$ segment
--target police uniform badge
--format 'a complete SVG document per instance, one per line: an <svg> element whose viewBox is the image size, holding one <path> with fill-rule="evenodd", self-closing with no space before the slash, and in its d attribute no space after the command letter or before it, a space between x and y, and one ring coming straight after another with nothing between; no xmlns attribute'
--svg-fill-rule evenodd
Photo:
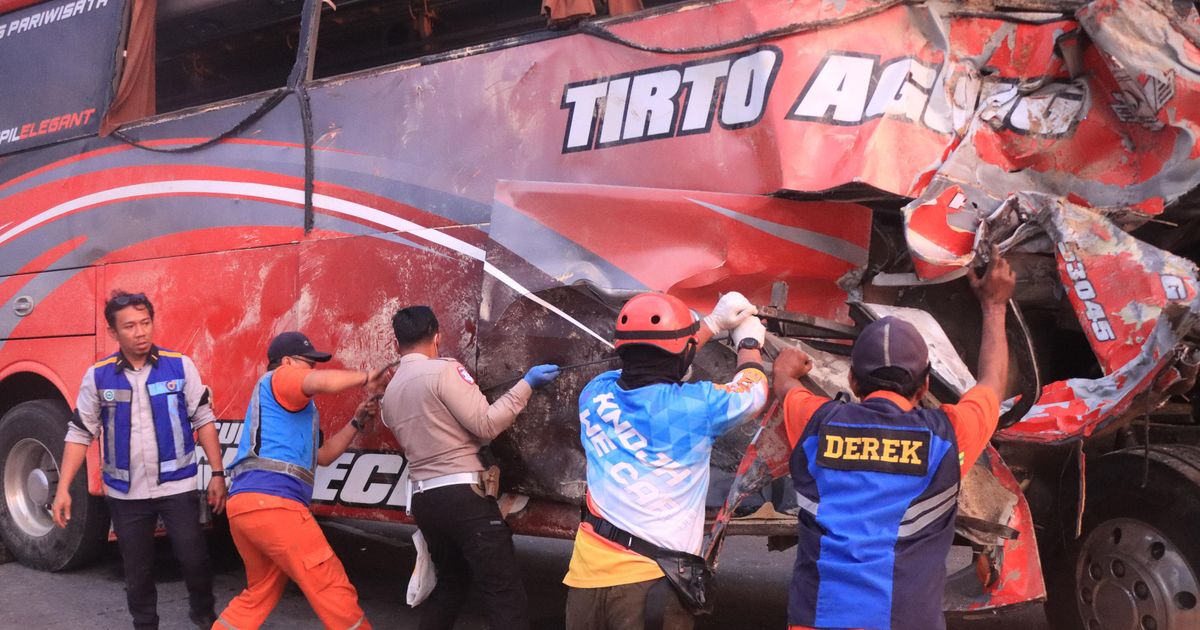
<svg viewBox="0 0 1200 630"><path fill-rule="evenodd" d="M469 384L474 385L476 381L462 365L457 366L457 371L461 378Z"/></svg>

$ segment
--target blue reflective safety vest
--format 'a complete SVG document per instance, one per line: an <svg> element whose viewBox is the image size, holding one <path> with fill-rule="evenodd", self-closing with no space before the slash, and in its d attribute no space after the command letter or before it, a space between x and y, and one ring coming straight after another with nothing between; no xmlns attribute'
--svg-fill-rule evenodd
<svg viewBox="0 0 1200 630"><path fill-rule="evenodd" d="M305 505L311 500L313 477L316 470L319 433L319 414L313 399L301 410L293 412L286 409L276 401L271 385L273 370L263 375L253 390L246 414L237 454L231 466L234 477L230 494L243 491L262 491L239 481L258 474L283 475L302 484L302 489L279 494L288 498L302 499ZM280 463L290 465L295 468L280 467Z"/></svg>
<svg viewBox="0 0 1200 630"><path fill-rule="evenodd" d="M147 385L158 453L158 483L189 478L197 473L195 445L184 388L185 376L182 354L152 347ZM125 363L118 352L93 365L93 376L100 404L100 418L104 433L102 478L107 486L124 493L130 490L130 451L132 386L124 374Z"/></svg>
<svg viewBox="0 0 1200 630"><path fill-rule="evenodd" d="M858 404L829 401L820 407L807 425L790 458L791 471L800 506L798 547L788 602L789 624L823 628L863 628L885 630L938 630L946 627L942 610L946 557L953 539L960 477L955 431L944 411L918 408L906 412L887 398L871 397Z"/></svg>

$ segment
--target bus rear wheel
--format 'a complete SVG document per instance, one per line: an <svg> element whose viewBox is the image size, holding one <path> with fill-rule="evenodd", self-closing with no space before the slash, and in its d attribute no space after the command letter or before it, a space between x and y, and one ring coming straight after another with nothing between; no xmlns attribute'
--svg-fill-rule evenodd
<svg viewBox="0 0 1200 630"><path fill-rule="evenodd" d="M1143 483L1147 454L1142 448L1114 452L1098 459L1088 479L1088 497L1083 534L1072 551L1073 561L1060 569L1073 571L1070 590L1047 602L1047 610L1055 628L1097 630L1188 630L1200 627L1200 541L1195 532L1200 519L1200 448L1184 445L1150 446L1148 472Z"/></svg>
<svg viewBox="0 0 1200 630"><path fill-rule="evenodd" d="M14 407L0 419L0 490L4 491L0 505L0 541L23 564L40 570L57 571L79 566L95 557L104 546L109 522L103 498L91 496L87 490L87 474L81 470L71 484L72 517L66 528L56 528L48 508L57 489L65 435L70 412L61 401L39 400L22 403Z"/></svg>

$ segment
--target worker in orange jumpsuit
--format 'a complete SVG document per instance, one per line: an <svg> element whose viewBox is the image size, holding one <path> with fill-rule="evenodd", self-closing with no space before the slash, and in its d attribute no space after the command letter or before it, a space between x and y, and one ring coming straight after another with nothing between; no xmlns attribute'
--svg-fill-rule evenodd
<svg viewBox="0 0 1200 630"><path fill-rule="evenodd" d="M286 332L277 336L268 347L268 370L254 386L236 457L232 465L233 478L227 509L233 539L246 565L247 587L221 612L213 630L239 630L259 628L277 604L289 579L295 581L326 628L342 630L371 628L357 602L357 594L309 509L316 465L328 465L344 452L357 433L378 414L378 395L386 384L385 369L372 372L314 368L315 363L329 361L332 355L317 351L301 332ZM322 444L320 440L319 415L312 397L351 389L364 386L368 395L349 422Z"/></svg>

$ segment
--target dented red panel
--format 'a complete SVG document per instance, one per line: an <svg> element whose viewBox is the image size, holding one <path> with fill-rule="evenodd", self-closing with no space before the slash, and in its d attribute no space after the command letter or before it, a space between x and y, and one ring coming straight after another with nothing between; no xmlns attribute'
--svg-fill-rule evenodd
<svg viewBox="0 0 1200 630"><path fill-rule="evenodd" d="M99 267L97 288L146 289L160 306L160 341L195 355L224 421L240 418L270 334L301 326L351 368L393 360L385 318L399 305L427 301L444 317L447 352L478 368L484 384L502 384L535 361L586 362L607 354L608 303L551 301L541 294L582 282L611 293L663 289L707 310L721 291L740 290L757 303L773 303L776 282L788 284L788 309L846 322L845 302L858 288L871 240L871 209L860 204L804 201L856 183L866 198L906 197L907 246L921 278L942 278L972 263L981 239L1056 258L1060 278L1105 375L1048 384L1024 420L1001 434L1004 439L1051 442L1084 437L1120 419L1139 396L1167 390L1181 376L1171 363L1198 310L1196 271L1190 264L1137 241L1118 228L1162 211L1199 180L1196 16L1150 0L1097 0L1075 14L971 15L954 5L860 1L735 0L694 3L589 25L594 29L324 80L310 86L315 142L314 231L304 231L304 151L294 97L252 123L242 136L187 154L151 153L93 138L0 158L0 267L6 301L30 283L62 279L40 271ZM538 396L509 436L508 477L537 496L515 523L530 533L567 535L583 481L572 399L587 374L564 374L553 396ZM404 462L392 437L377 426L332 466L321 468L315 490L319 513L402 519ZM1027 506L1022 501L1008 524L1022 535L1003 544L1004 576L968 609L1038 599L1042 594ZM192 143L233 127L259 106L253 97L134 125L130 134L161 148ZM99 295L86 292L87 274L77 274L46 302L57 310L71 294L91 297L82 313L64 313L59 327L37 308L32 320L0 320L3 335L96 334ZM107 338L86 336L67 343L47 369L66 393L93 355L112 350ZM788 445L771 424L740 472L762 479L782 475ZM45 345L23 340L2 345L5 370L28 367ZM349 396L330 400L323 427L340 428L354 402ZM1020 494L997 456L988 460L997 479ZM476 339L476 321L499 330L489 344ZM236 443L238 422L221 425L223 445ZM0 11L26 3L0 0Z"/></svg>
<svg viewBox="0 0 1200 630"><path fill-rule="evenodd" d="M930 183L907 208L909 239L919 275L937 277L965 264L971 251L963 246L963 228L971 231L1017 190L1055 195L1132 220L1161 212L1165 201L1172 201L1193 187L1198 175L1200 104L1200 76L1188 60L1200 58L1200 28L1194 8L1185 13L1155 0L1105 0L1086 4L1073 19L1045 15L1037 25L969 17L954 18L950 27L952 54L964 77L974 77L981 85L971 124ZM941 223L922 219L930 206L946 206L945 196L958 197L974 209L972 214Z"/></svg>
<svg viewBox="0 0 1200 630"><path fill-rule="evenodd" d="M1039 224L1053 240L1061 279L1080 324L1106 376L1098 379L1072 379L1047 385L1036 404L1019 423L999 433L1005 439L1051 442L1087 436L1119 418L1138 394L1145 394L1157 378L1156 392L1163 392L1175 381L1160 379L1160 374L1178 358L1178 346L1200 317L1200 297L1197 293L1197 268L1190 261L1155 248L1118 229L1108 218L1070 203L1039 195L1018 195L1014 204Z"/></svg>
<svg viewBox="0 0 1200 630"><path fill-rule="evenodd" d="M998 575L988 584L981 583L977 570L972 567L965 569L971 575L950 577L945 600L945 610L957 612L979 611L1045 599L1046 591L1032 514L1019 484L1011 471L995 449L989 445L976 464L985 468L999 485L1016 497L1016 503L1004 525L1016 532L1016 537L1006 538L994 551Z"/></svg>
<svg viewBox="0 0 1200 630"><path fill-rule="evenodd" d="M710 309L719 293L738 289L754 303L771 304L773 284L784 281L789 287L787 308L831 319L848 320L847 293L838 280L866 265L870 238L871 210L855 203L801 202L767 197L694 191L528 182L501 182L498 186L489 237L537 269L516 277L532 290L578 282L590 282L604 289L664 291L679 296L696 309Z"/></svg>

